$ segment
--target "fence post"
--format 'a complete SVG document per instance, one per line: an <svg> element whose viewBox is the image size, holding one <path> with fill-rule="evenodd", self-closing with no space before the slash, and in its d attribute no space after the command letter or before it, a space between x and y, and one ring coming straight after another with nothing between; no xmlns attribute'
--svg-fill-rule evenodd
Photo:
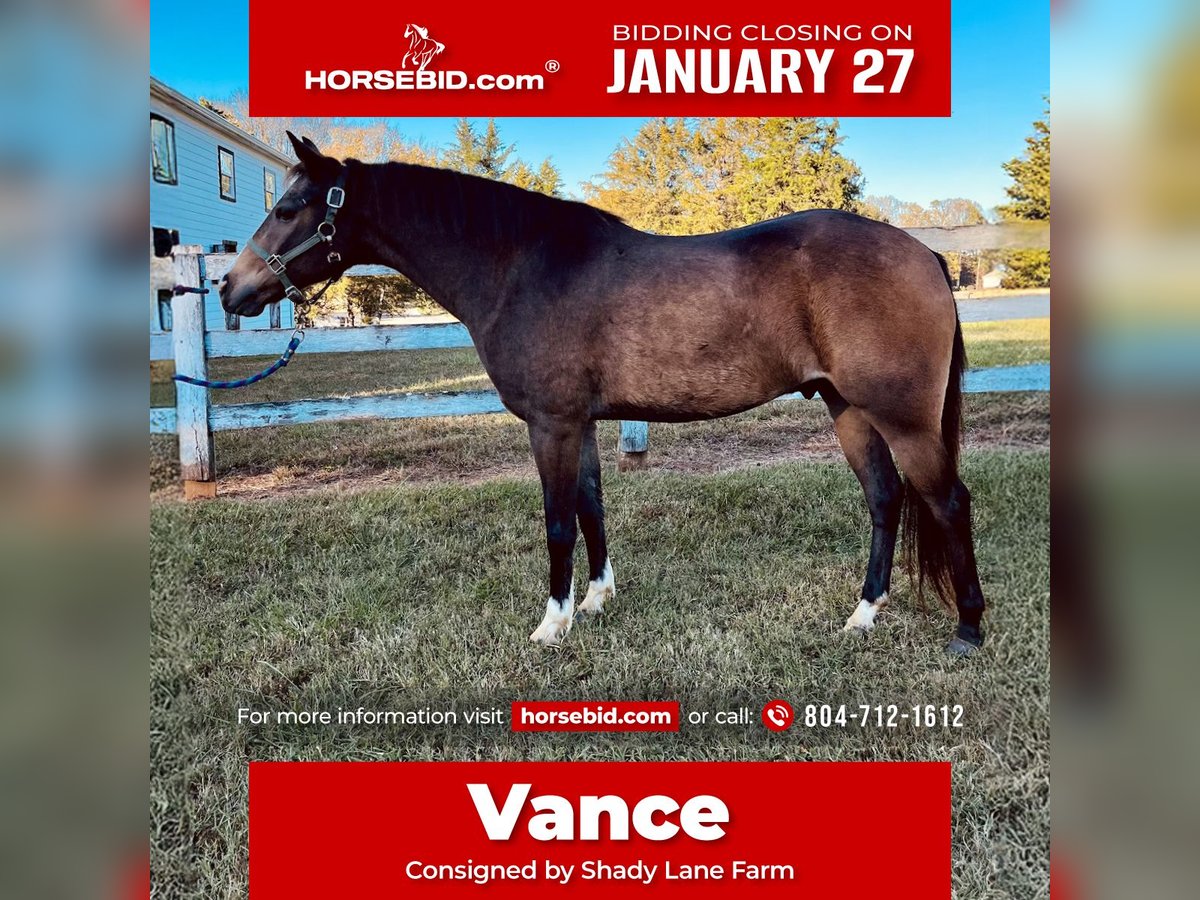
<svg viewBox="0 0 1200 900"><path fill-rule="evenodd" d="M633 471L645 468L648 463L648 422L620 421L620 429L618 467L619 471Z"/></svg>
<svg viewBox="0 0 1200 900"><path fill-rule="evenodd" d="M216 497L213 438L209 416L209 393L207 388L176 382L176 418L181 470L185 500ZM204 294L189 292L174 296L172 303L175 372L203 379L207 378L205 339L205 307ZM205 265L202 248L197 245L177 245L172 251L176 285L201 289L205 287Z"/></svg>

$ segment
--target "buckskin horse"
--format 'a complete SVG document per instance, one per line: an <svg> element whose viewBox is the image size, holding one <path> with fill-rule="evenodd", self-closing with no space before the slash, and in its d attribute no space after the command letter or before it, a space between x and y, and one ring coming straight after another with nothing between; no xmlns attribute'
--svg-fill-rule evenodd
<svg viewBox="0 0 1200 900"><path fill-rule="evenodd" d="M958 624L947 652L967 656L982 646L983 599L974 556L969 493L958 476L963 340L944 260L898 228L841 211L811 210L720 233L681 237L647 234L598 209L469 175L412 164L339 162L289 133L297 158L286 190L219 286L225 311L252 317L283 296L305 303L303 286L338 277L353 264L390 265L426 291L464 324L504 405L527 424L542 487L549 563L549 596L543 618L530 640L551 646L561 641L578 618L599 614L616 593L607 549L595 422L604 419L687 421L729 416L795 390L826 402L844 454L863 487L872 522L870 554L862 595L845 628L866 633L887 601L900 522L919 595L927 582L947 607L957 606ZM579 524L586 545L590 578L584 601L575 609L572 560Z"/></svg>

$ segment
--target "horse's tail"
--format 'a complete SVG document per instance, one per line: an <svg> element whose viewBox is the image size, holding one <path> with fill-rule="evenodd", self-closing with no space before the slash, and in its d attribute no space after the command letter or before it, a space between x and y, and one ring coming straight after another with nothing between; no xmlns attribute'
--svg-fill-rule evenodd
<svg viewBox="0 0 1200 900"><path fill-rule="evenodd" d="M904 497L905 564L910 576L916 580L918 598L922 604L925 582L929 583L944 606L953 611L955 603L951 574L950 545L927 502L906 477ZM946 479L957 480L962 424L962 384L967 363L961 325L955 308L955 332L941 418L941 435L946 461ZM952 289L953 285L946 261L940 254L934 253L940 264L948 286Z"/></svg>

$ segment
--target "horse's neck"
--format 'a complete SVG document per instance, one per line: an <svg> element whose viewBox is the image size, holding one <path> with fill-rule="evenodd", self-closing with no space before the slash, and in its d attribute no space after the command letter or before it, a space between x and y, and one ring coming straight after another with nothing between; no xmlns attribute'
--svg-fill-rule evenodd
<svg viewBox="0 0 1200 900"><path fill-rule="evenodd" d="M377 200L378 207L367 243L368 261L386 265L402 273L468 326L483 319L505 289L503 272L491 247L474 240L460 230L452 230L433 216L421 216L392 194L399 186L381 185Z"/></svg>

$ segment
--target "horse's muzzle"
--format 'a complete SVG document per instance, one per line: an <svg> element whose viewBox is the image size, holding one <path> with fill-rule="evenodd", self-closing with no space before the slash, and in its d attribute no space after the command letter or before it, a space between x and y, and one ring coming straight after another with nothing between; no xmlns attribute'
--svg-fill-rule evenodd
<svg viewBox="0 0 1200 900"><path fill-rule="evenodd" d="M249 317L258 316L272 300L269 296L270 289L250 284L244 284L227 274L218 285L218 290L222 307L226 312Z"/></svg>

